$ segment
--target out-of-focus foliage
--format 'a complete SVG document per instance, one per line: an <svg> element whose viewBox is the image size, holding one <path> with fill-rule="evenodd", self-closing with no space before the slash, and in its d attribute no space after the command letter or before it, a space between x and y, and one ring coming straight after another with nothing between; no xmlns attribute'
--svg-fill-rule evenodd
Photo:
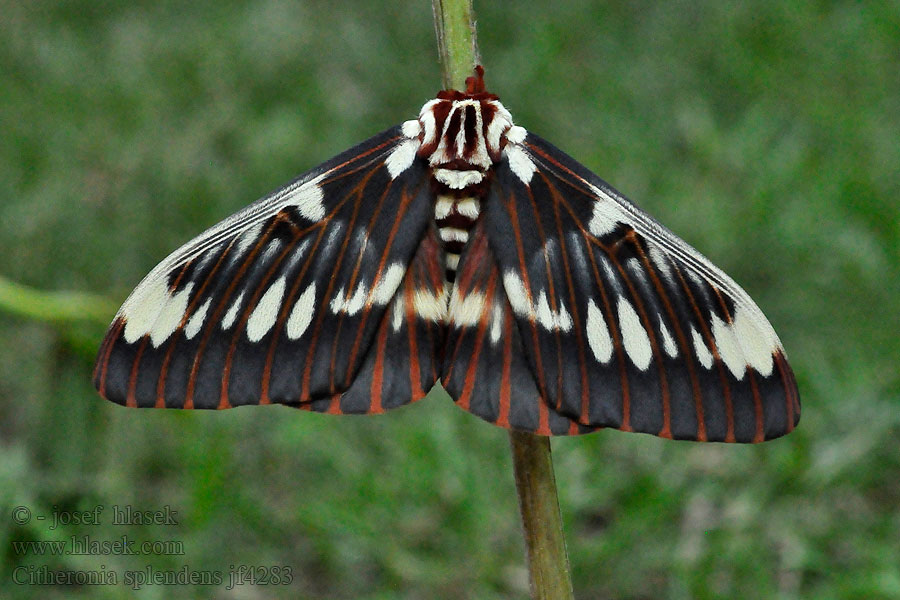
<svg viewBox="0 0 900 600"><path fill-rule="evenodd" d="M782 337L799 380L804 413L799 430L784 439L751 448L678 443L612 431L553 443L577 597L629 599L670 598L900 598L900 68L900 7L891 2L515 2L477 3L480 42L490 89L501 95L517 122L549 139L615 185L722 266L757 299ZM385 416L341 419L272 407L207 413L125 410L100 400L89 385L92 360L104 326L90 322L42 322L4 313L0 326L0 597L129 598L125 571L220 571L222 586L144 585L141 598L519 598L527 586L506 435L437 397ZM57 0L0 4L0 276L38 289L93 291L118 302L158 260L201 229L370 134L410 118L440 85L429 3L252 1L126 2ZM136 540L181 540L184 555L33 556L16 551L13 540L115 540L124 535ZM40 570L115 570L119 585L74 587L15 585L11 577ZM13 524L10 511L20 504L41 515L105 506L101 525ZM291 566L294 584L226 588L231 566ZM178 525L113 526L113 504L143 510L176 509Z"/></svg>

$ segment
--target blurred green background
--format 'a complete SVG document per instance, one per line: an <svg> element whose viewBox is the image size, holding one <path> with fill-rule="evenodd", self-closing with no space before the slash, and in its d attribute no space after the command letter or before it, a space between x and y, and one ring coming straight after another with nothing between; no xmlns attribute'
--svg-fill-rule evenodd
<svg viewBox="0 0 900 600"><path fill-rule="evenodd" d="M125 571L219 571L226 581L212 586L144 585L138 598L500 599L525 597L528 587L506 434L436 397L377 418L338 418L273 407L206 413L127 410L100 400L89 382L94 353L113 311L145 273L179 244L252 200L377 131L414 116L440 85L429 3L238 1L5 1L0 6L0 276L37 289L93 292L106 301L67 297L56 299L85 318L67 318L1 285L0 294L0 598L131 598ZM722 266L758 300L783 340L800 384L803 412L800 428L786 438L754 447L680 443L611 431L552 443L577 598L613 599L700 598L900 598L900 6L895 2L707 2L482 2L475 4L488 87L500 95L518 123L544 136L608 180ZM184 555L34 556L14 547L13 541L115 540L179 540ZM14 585L17 566L33 574L44 565L51 569L116 571L119 585L74 587ZM36 515L90 509L103 504L102 525L13 524L12 507L25 505ZM291 566L293 584L226 587L231 566ZM113 504L144 510L176 509L178 525L112 526Z"/></svg>

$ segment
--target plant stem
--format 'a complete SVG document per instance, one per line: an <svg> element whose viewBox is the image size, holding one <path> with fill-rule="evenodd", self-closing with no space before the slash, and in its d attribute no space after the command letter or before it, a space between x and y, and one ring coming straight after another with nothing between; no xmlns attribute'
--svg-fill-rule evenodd
<svg viewBox="0 0 900 600"><path fill-rule="evenodd" d="M573 594L553 468L549 438L524 432L510 431L510 439L516 485L526 546L531 595L534 600L572 600ZM465 78L473 74L474 66L480 62L472 0L432 0L435 27L444 85L447 89L465 89Z"/></svg>
<svg viewBox="0 0 900 600"><path fill-rule="evenodd" d="M526 544L532 598L543 600L561 600L574 598L553 469L549 438L525 432L510 431L510 439L516 484Z"/></svg>
<svg viewBox="0 0 900 600"><path fill-rule="evenodd" d="M473 67L480 62L480 56L478 52L476 30L472 0L432 0L435 29L442 72L444 89L465 89L465 79L473 74Z"/></svg>
<svg viewBox="0 0 900 600"><path fill-rule="evenodd" d="M110 301L104 297L82 292L68 291L47 291L35 289L15 282L0 276L0 311L41 321L56 322L88 321L104 325L109 323L117 307Z"/></svg>

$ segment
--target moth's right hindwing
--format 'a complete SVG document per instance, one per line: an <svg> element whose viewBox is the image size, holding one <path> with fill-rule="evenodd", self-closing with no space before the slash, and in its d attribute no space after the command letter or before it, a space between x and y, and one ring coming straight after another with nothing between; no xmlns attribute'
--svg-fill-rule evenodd
<svg viewBox="0 0 900 600"><path fill-rule="evenodd" d="M170 255L141 282L117 314L100 349L93 379L100 393L116 403L142 407L219 408L258 403L281 403L334 412L373 412L423 396L435 379L434 347L426 343L428 324L394 316L410 288L428 279L427 271L441 272L440 263L431 260L435 248L426 241L432 206L425 165L409 158L409 140L397 126L363 142L215 226Z"/></svg>

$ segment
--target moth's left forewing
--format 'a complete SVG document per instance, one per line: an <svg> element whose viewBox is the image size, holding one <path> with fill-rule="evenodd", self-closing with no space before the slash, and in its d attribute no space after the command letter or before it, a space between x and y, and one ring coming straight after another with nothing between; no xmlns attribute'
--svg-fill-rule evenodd
<svg viewBox="0 0 900 600"><path fill-rule="evenodd" d="M792 430L800 416L796 384L778 337L758 307L740 287L702 255L643 212L577 162L537 136L515 127L501 162L496 166L494 186L485 214L487 235L500 266L504 287L516 317L526 355L542 397L559 412L588 427L606 426L683 439L747 442L775 438Z"/></svg>
<svg viewBox="0 0 900 600"><path fill-rule="evenodd" d="M419 322L394 317L409 295L410 283L422 280L423 269L441 273L432 247L421 247L431 212L426 168L414 158L417 140L396 126L345 152L215 226L171 254L142 281L120 309L100 350L95 370L95 385L106 398L125 405L188 408L225 408L244 404L283 403L336 412L374 412L421 397L435 379L434 348Z"/></svg>

